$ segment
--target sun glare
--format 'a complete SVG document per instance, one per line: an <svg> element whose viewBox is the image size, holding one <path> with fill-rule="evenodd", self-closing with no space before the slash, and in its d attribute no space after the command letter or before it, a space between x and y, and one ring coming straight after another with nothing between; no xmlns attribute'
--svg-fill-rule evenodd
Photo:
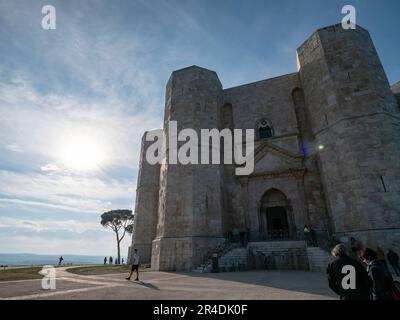
<svg viewBox="0 0 400 320"><path fill-rule="evenodd" d="M105 153L104 149L100 143L94 139L90 137L82 136L75 136L67 139L66 143L62 147L61 157L63 162L66 167L73 170L84 171L89 171L98 170L104 162L105 158Z"/></svg>

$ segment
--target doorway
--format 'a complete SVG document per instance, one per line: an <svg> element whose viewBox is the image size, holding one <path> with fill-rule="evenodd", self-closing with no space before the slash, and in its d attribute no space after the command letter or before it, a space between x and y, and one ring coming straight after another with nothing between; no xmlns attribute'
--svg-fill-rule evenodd
<svg viewBox="0 0 400 320"><path fill-rule="evenodd" d="M289 227L286 210L283 206L278 206L276 207L271 207L267 208L266 212L267 230L267 237L271 239L282 239L289 238Z"/></svg>

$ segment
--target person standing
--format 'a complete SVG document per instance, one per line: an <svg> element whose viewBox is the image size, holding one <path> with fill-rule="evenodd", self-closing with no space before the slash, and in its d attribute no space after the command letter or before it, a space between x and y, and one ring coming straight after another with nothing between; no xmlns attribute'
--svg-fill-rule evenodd
<svg viewBox="0 0 400 320"><path fill-rule="evenodd" d="M113 259L111 255L109 258L109 264L112 265L113 263Z"/></svg>
<svg viewBox="0 0 400 320"><path fill-rule="evenodd" d="M104 265L108 264L107 263L107 257L104 257Z"/></svg>
<svg viewBox="0 0 400 320"><path fill-rule="evenodd" d="M390 265L391 265L395 272L396 276L400 276L399 258L398 254L393 251L390 248L387 254L387 258Z"/></svg>
<svg viewBox="0 0 400 320"><path fill-rule="evenodd" d="M335 235L332 235L330 239L330 243L332 248L339 244L341 244L341 242L337 239Z"/></svg>
<svg viewBox="0 0 400 320"><path fill-rule="evenodd" d="M136 277L135 281L139 281L139 269L140 257L137 249L135 247L134 252L132 259L132 268L130 274L126 279L126 280L130 280L132 275L135 270L136 272Z"/></svg>
<svg viewBox="0 0 400 320"><path fill-rule="evenodd" d="M58 265L60 266L63 260L64 260L62 256L59 258L59 264Z"/></svg>
<svg viewBox="0 0 400 320"><path fill-rule="evenodd" d="M329 264L327 270L329 287L333 291L340 297L340 300L371 300L372 282L366 270L360 262L349 257L343 244L338 244L332 249L331 254L336 258L333 262ZM348 274L342 272L345 266L353 266L355 270L355 288L343 288L342 279Z"/></svg>
<svg viewBox="0 0 400 320"><path fill-rule="evenodd" d="M317 247L318 245L317 240L317 236L316 231L312 228L310 228L310 233L312 244L313 247Z"/></svg>
<svg viewBox="0 0 400 320"><path fill-rule="evenodd" d="M308 246L310 243L310 229L306 224L303 229L304 235L304 237Z"/></svg>
<svg viewBox="0 0 400 320"><path fill-rule="evenodd" d="M376 250L377 258L384 266L385 266L388 271L388 266L386 262L384 251L379 247L377 247L377 252Z"/></svg>
<svg viewBox="0 0 400 320"><path fill-rule="evenodd" d="M352 237L350 237L350 244L351 250L353 254L353 258L358 259L356 260L360 259L360 254L363 247L361 243L354 238Z"/></svg>
<svg viewBox="0 0 400 320"><path fill-rule="evenodd" d="M361 257L368 266L367 270L369 275L373 281L373 294L374 300L389 300L391 288L393 284L393 279L387 269L384 265L382 261L379 260L376 252L369 248L367 248L361 251Z"/></svg>

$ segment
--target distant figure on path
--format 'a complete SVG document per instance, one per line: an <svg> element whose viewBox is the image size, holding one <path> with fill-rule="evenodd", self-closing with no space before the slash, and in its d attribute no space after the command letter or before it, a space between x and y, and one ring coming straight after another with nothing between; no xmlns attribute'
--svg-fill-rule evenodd
<svg viewBox="0 0 400 320"><path fill-rule="evenodd" d="M132 268L130 274L130 275L125 279L130 280L132 275L135 270L136 272L136 277L135 281L139 281L139 269L140 257L137 249L134 249L134 253L132 259Z"/></svg>
<svg viewBox="0 0 400 320"><path fill-rule="evenodd" d="M63 260L64 260L62 256L59 258L59 264L58 265L60 266Z"/></svg>
<svg viewBox="0 0 400 320"><path fill-rule="evenodd" d="M124 258L122 258L122 266L124 263Z"/></svg>
<svg viewBox="0 0 400 320"><path fill-rule="evenodd" d="M104 257L104 265L108 264L107 263L107 257Z"/></svg>
<svg viewBox="0 0 400 320"><path fill-rule="evenodd" d="M114 263L116 266L118 263L118 262L117 258L115 258Z"/></svg>
<svg viewBox="0 0 400 320"><path fill-rule="evenodd" d="M111 264L113 264L113 259L110 255L109 260L109 264L113 265Z"/></svg>
<svg viewBox="0 0 400 320"><path fill-rule="evenodd" d="M377 254L371 248L366 248L361 252L361 257L368 266L367 270L369 275L373 281L373 296L374 300L390 300L390 293L393 283L393 279L391 275L387 269L384 265L382 261L379 260Z"/></svg>
<svg viewBox="0 0 400 320"><path fill-rule="evenodd" d="M393 251L390 248L387 254L387 257L389 262L394 270L397 276L400 276L399 258L398 254Z"/></svg>
<svg viewBox="0 0 400 320"><path fill-rule="evenodd" d="M338 294L341 300L371 300L372 296L372 282L366 270L360 262L349 257L346 252L345 248L342 244L338 244L332 249L331 253L336 259L328 265L327 271L328 277L328 283L331 290ZM342 284L343 278L347 275L341 271L343 271L343 267L349 265L354 267L356 275L355 278L356 284L355 289L348 288L350 289L343 288Z"/></svg>

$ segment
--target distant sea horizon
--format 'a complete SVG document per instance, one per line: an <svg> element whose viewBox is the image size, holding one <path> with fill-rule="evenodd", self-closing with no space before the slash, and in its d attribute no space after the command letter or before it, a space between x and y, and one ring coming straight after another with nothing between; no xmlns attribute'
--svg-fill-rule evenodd
<svg viewBox="0 0 400 320"><path fill-rule="evenodd" d="M56 255L51 254L45 255L41 254L21 253L0 253L0 265L16 266L35 265L57 265L59 261L60 256L64 257L63 258L62 264L71 264L75 265L80 264L103 264L105 256L89 255L64 254ZM122 257L126 262L126 257ZM114 255L113 259L117 258Z"/></svg>

